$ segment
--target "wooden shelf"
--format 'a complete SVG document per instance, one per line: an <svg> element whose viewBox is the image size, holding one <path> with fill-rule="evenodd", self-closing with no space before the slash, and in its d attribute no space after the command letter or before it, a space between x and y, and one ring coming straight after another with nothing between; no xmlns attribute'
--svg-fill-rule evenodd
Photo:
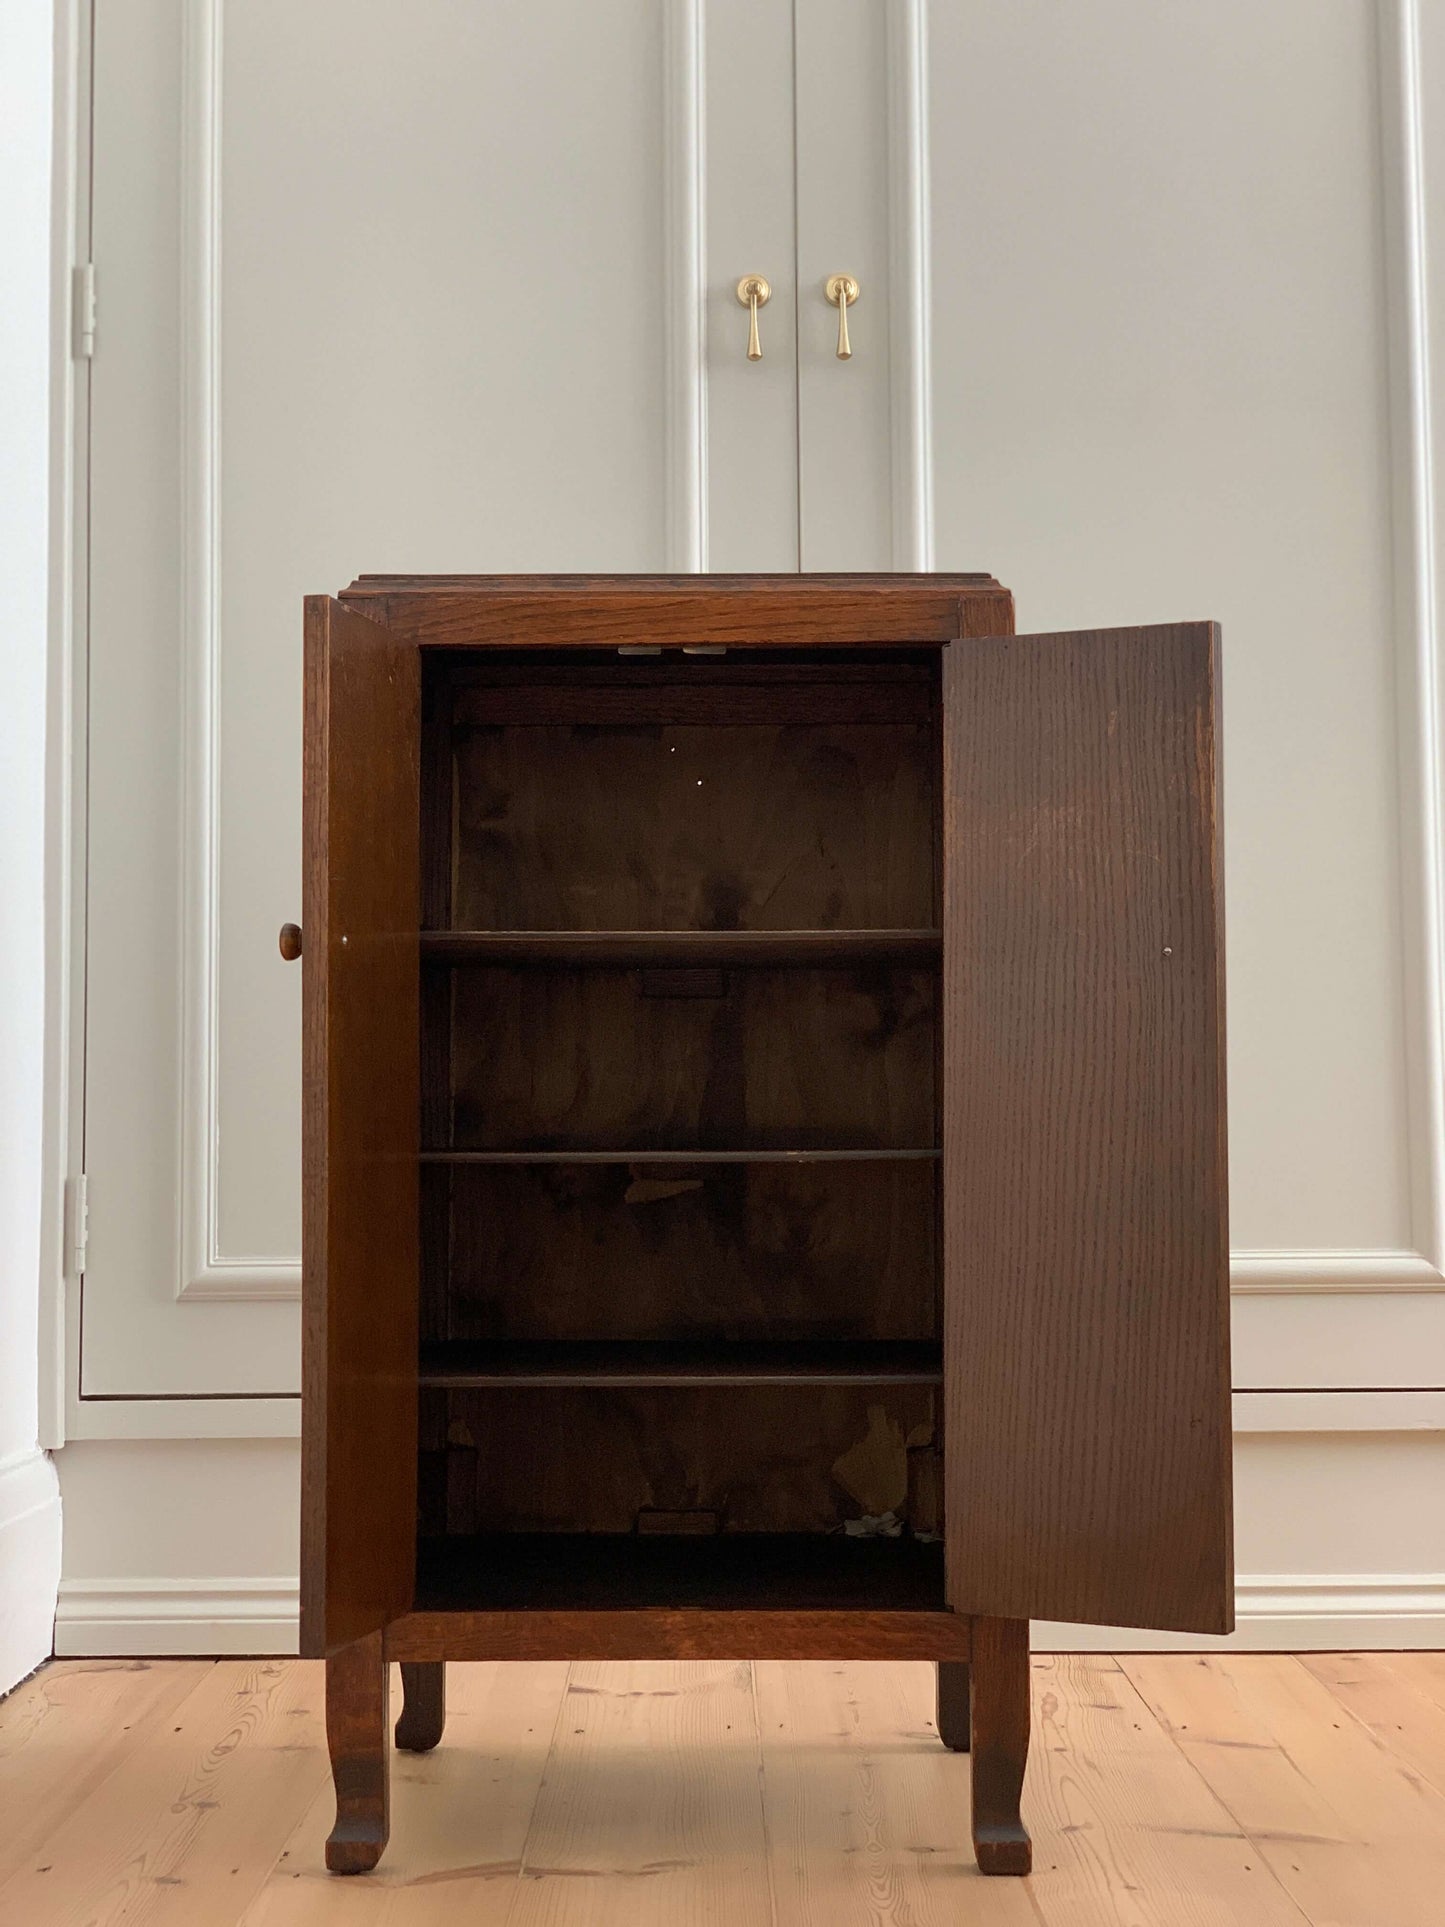
<svg viewBox="0 0 1445 1927"><path fill-rule="evenodd" d="M419 1546L416 1611L643 1610L650 1608L809 1611L836 1609L940 1611L945 1607L943 1545L906 1538L855 1538L839 1533L718 1534L694 1535L553 1534L489 1534L465 1538L423 1540Z"/></svg>
<svg viewBox="0 0 1445 1927"><path fill-rule="evenodd" d="M941 1384L942 1347L930 1341L778 1341L774 1342L572 1341L451 1341L422 1345L418 1382L426 1388L463 1389L510 1387L727 1387L833 1385Z"/></svg>
<svg viewBox="0 0 1445 1927"><path fill-rule="evenodd" d="M733 1164L940 1160L942 1154L938 1148L869 1149L775 1149L745 1150L649 1149L638 1148L611 1150L424 1150L419 1154L422 1164L464 1165L613 1164Z"/></svg>
<svg viewBox="0 0 1445 1927"><path fill-rule="evenodd" d="M704 931L526 931L430 930L421 934L421 954L425 961L454 965L556 968L656 966L738 967L900 965L932 966L941 956L941 933L935 929L872 929L866 930Z"/></svg>

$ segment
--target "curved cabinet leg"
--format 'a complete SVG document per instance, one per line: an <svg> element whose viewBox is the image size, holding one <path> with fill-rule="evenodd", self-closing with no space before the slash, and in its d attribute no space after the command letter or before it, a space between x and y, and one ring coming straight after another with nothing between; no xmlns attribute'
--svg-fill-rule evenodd
<svg viewBox="0 0 1445 1927"><path fill-rule="evenodd" d="M1029 1628L1026 1620L975 1617L972 1622L971 1734L972 1740L972 1829L976 1858L981 1874L1029 1874L1032 1863L1032 1844L1019 1812L1030 1734Z"/></svg>
<svg viewBox="0 0 1445 1927"><path fill-rule="evenodd" d="M953 1751L968 1752L970 1748L970 1665L962 1661L939 1661L937 1665L937 1730L944 1745Z"/></svg>
<svg viewBox="0 0 1445 1927"><path fill-rule="evenodd" d="M326 1866L334 1873L368 1872L377 1864L389 1836L388 1668L380 1631L339 1649L326 1659L326 1727L336 1798L336 1821L325 1847Z"/></svg>
<svg viewBox="0 0 1445 1927"><path fill-rule="evenodd" d="M395 1727L395 1742L398 1748L409 1751L424 1752L434 1748L442 1738L445 1720L445 1662L441 1661L401 1662L403 1693L403 1709Z"/></svg>

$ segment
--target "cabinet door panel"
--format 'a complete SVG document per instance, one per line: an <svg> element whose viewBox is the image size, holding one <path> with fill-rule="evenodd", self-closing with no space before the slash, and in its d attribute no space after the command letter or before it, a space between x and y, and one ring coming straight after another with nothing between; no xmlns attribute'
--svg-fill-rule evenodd
<svg viewBox="0 0 1445 1927"><path fill-rule="evenodd" d="M1220 1633L1232 1625L1229 1363L1220 889L1215 744L1217 629L1199 624L963 641L945 649L944 1052L945 1393L949 1598L958 1611Z"/></svg>
<svg viewBox="0 0 1445 1927"><path fill-rule="evenodd" d="M306 603L304 812L303 1361L302 1653L316 1657L379 1627L411 1606L415 1561L419 1205L419 655L384 627L325 597Z"/></svg>

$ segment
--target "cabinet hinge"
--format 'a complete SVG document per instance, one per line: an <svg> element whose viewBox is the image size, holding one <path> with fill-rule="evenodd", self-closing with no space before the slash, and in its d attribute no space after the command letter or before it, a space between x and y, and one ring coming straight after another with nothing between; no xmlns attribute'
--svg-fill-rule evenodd
<svg viewBox="0 0 1445 1927"><path fill-rule="evenodd" d="M74 267L72 273L72 302L74 353L77 358L90 358L94 355L96 324L96 296L94 263L87 263Z"/></svg>
<svg viewBox="0 0 1445 1927"><path fill-rule="evenodd" d="M88 1243L88 1179L84 1172L67 1179L65 1190L67 1265L67 1274L77 1278L84 1274L86 1267Z"/></svg>

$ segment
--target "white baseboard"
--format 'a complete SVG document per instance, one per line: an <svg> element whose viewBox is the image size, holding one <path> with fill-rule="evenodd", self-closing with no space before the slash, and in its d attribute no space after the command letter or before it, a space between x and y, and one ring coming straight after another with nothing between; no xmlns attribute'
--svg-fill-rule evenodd
<svg viewBox="0 0 1445 1927"><path fill-rule="evenodd" d="M61 1503L57 1473L47 1454L36 1447L0 1459L0 1693L7 1691L50 1655L61 1560Z"/></svg>
<svg viewBox="0 0 1445 1927"><path fill-rule="evenodd" d="M1035 1622L1032 1642L1039 1651L1430 1649L1445 1646L1445 1574L1242 1576L1237 1583L1238 1630L1228 1639ZM70 1657L193 1655L290 1654L297 1649L297 1583L292 1579L225 1578L212 1581L177 1578L160 1580L64 1581L61 1587L55 1639L56 1654Z"/></svg>
<svg viewBox="0 0 1445 1927"><path fill-rule="evenodd" d="M1228 1637L1157 1633L1128 1628L1089 1627L1040 1621L1033 1624L1032 1645L1039 1651L1180 1651L1427 1650L1445 1647L1445 1578L1445 1574L1239 1575L1236 1584L1236 1632Z"/></svg>
<svg viewBox="0 0 1445 1927"><path fill-rule="evenodd" d="M55 1622L55 1653L61 1657L221 1656L295 1654L298 1644L298 1583L295 1577L260 1578L244 1577L62 1580Z"/></svg>

